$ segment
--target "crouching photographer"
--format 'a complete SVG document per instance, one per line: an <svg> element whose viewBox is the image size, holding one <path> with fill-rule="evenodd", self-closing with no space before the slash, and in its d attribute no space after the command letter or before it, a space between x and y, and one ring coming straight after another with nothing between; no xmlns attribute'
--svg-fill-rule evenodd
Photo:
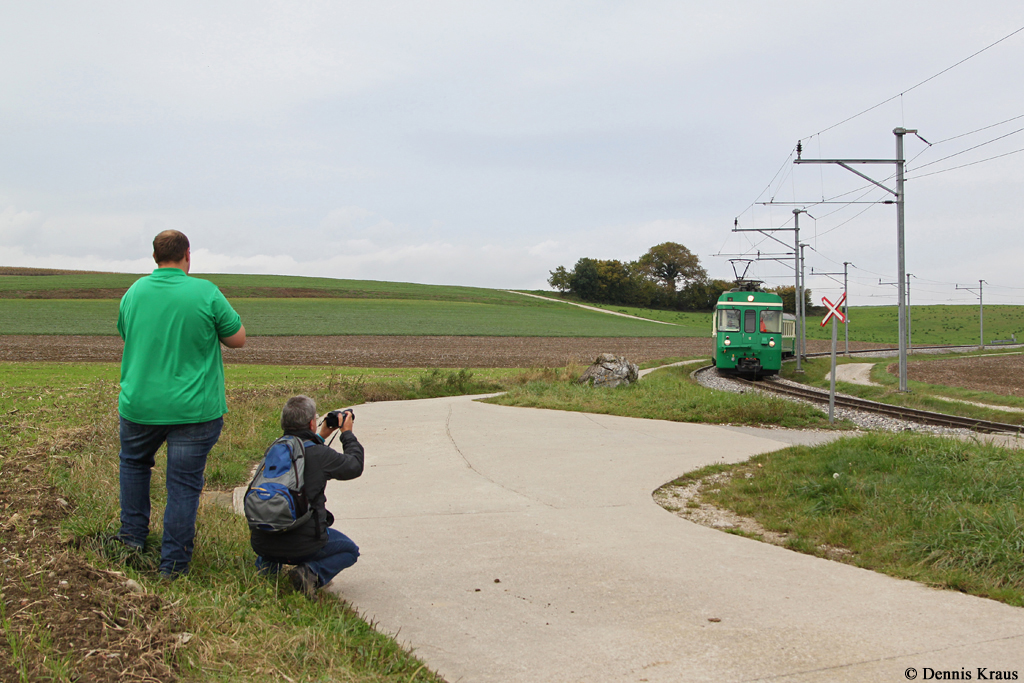
<svg viewBox="0 0 1024 683"><path fill-rule="evenodd" d="M257 555L256 566L261 573L278 573L284 564L296 566L288 573L292 585L311 599L341 571L353 565L359 556L358 546L343 533L331 528L335 518L326 508L325 482L332 479L347 480L359 477L363 472L364 450L353 433L354 412L350 410L329 412L317 430L316 404L310 397L299 395L288 399L281 413L281 426L284 434L269 447L245 497L245 509L251 532L251 545ZM324 442L338 430L343 452L339 453Z"/></svg>

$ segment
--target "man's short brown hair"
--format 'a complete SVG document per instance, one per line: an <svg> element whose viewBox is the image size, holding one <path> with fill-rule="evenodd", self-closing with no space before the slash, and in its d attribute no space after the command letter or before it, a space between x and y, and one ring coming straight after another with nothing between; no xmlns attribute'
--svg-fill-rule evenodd
<svg viewBox="0 0 1024 683"><path fill-rule="evenodd" d="M153 256L157 264L181 261L190 247L188 238L182 233L176 230L165 230L157 235L154 239L153 244L154 251Z"/></svg>

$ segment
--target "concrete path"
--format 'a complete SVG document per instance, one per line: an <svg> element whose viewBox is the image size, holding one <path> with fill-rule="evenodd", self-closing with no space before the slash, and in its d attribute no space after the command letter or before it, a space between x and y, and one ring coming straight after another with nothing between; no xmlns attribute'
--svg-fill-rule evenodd
<svg viewBox="0 0 1024 683"><path fill-rule="evenodd" d="M870 379L870 373L875 364L873 363L848 363L836 365L836 380L849 383L870 386L882 386ZM831 371L824 377L827 382L831 376Z"/></svg>
<svg viewBox="0 0 1024 683"><path fill-rule="evenodd" d="M733 462L794 443L820 442L828 436L812 433L731 428L487 405L461 397L359 406L356 431L367 450L367 469L361 480L329 483L328 496L337 526L362 547L361 561L337 577L330 587L383 630L397 636L450 682L754 681L902 681L907 668L946 670L976 669L1024 670L1024 610L948 591L940 591L692 524L656 506L651 490L682 473L713 462Z"/></svg>

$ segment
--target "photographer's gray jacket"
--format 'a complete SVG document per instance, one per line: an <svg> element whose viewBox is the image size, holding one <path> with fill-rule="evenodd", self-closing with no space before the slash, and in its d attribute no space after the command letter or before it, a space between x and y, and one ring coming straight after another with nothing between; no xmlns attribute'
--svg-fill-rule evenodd
<svg viewBox="0 0 1024 683"><path fill-rule="evenodd" d="M306 524L291 531L280 533L272 533L251 529L251 545L256 553L268 560L288 564L300 563L317 553L327 542L326 529L334 523L334 517L326 508L325 486L329 479L347 480L359 477L363 472L364 449L351 431L342 432L340 438L344 452L339 453L326 445L319 435L309 429L284 432L313 444L305 446L305 487L310 507L315 512Z"/></svg>

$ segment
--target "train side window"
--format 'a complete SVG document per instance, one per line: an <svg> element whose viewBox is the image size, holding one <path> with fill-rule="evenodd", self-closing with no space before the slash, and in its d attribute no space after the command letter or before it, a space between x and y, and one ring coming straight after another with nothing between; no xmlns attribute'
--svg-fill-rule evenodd
<svg viewBox="0 0 1024 683"><path fill-rule="evenodd" d="M781 333L782 317L782 311L762 310L760 316L760 331L764 333Z"/></svg>
<svg viewBox="0 0 1024 683"><path fill-rule="evenodd" d="M756 333L756 311L752 309L749 309L744 312L744 333Z"/></svg>
<svg viewBox="0 0 1024 683"><path fill-rule="evenodd" d="M740 311L736 309L719 309L718 314L718 330L726 332L738 332L740 328Z"/></svg>

